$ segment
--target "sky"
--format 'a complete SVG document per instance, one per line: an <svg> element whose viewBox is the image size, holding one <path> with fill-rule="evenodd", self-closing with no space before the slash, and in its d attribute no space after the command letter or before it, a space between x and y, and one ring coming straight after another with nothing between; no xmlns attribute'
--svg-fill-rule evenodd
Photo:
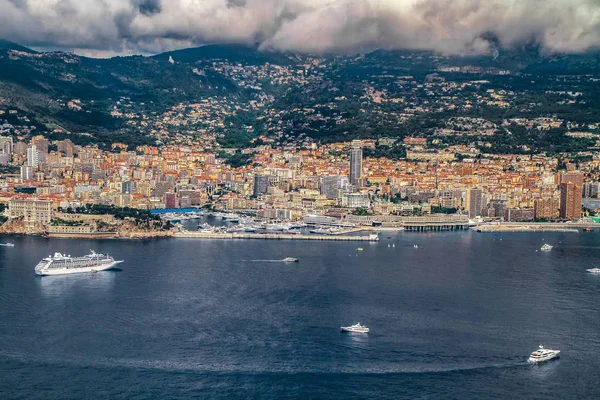
<svg viewBox="0 0 600 400"><path fill-rule="evenodd" d="M491 54L498 48L511 48L534 43L544 52L583 52L600 46L600 0L0 0L0 38L38 49L60 49L97 57L117 55L148 54L215 43L237 43L258 45L261 49L310 53L334 52L343 54L370 51L378 48L393 49L425 49L447 54Z"/></svg>

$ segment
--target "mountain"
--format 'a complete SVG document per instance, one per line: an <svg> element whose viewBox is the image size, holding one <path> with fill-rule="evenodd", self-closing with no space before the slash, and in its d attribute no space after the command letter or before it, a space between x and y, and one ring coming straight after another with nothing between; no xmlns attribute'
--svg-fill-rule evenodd
<svg viewBox="0 0 600 400"><path fill-rule="evenodd" d="M33 54L36 54L37 52L33 50L13 42L2 39L0 39L0 49L5 50L13 50L20 51Z"/></svg>
<svg viewBox="0 0 600 400"><path fill-rule="evenodd" d="M483 118L499 128L505 119L550 116L581 125L600 122L600 81L596 80L600 67L600 53L545 56L532 47L509 50L498 48L493 56L445 56L425 51L378 50L364 55L342 56L320 56L262 51L256 47L236 44L212 45L168 52L149 57L136 56L95 59L62 52L39 53L9 41L0 41L0 112L0 127L4 121L25 125L21 133L31 125L55 139L67 134L80 133L73 140L82 144L121 141L132 145L157 141L157 132L167 132L171 136L192 136L202 132L212 135L225 147L247 146L262 137L283 142L307 136L321 142L365 138L430 136L454 117ZM519 137L513 127L503 151L540 148L527 135L539 135L525 130ZM27 124L5 111L10 109L36 123ZM554 142L567 141L561 132L552 137ZM573 92L582 93L575 98L569 98ZM170 139L161 133L160 141ZM474 138L464 138L465 145Z"/></svg>
<svg viewBox="0 0 600 400"><path fill-rule="evenodd" d="M152 57L159 60L168 61L171 56L175 62L194 63L201 61L216 60L221 60L236 63L243 63L249 65L259 65L267 63L282 65L288 65L292 64L291 58L282 53L264 51L260 51L257 46L249 46L237 44L221 44L217 45L210 45L167 52L156 55Z"/></svg>

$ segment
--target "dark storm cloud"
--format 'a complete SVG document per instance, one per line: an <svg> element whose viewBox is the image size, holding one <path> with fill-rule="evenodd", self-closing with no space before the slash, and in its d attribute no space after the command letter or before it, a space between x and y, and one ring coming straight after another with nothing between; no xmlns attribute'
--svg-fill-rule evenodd
<svg viewBox="0 0 600 400"><path fill-rule="evenodd" d="M244 7L246 4L246 0L227 0L227 2L226 3L228 8L237 7Z"/></svg>
<svg viewBox="0 0 600 400"><path fill-rule="evenodd" d="M45 46L123 52L154 52L217 42L260 43L263 48L309 52L349 52L380 48L428 49L453 54L478 53L493 53L499 49L535 42L545 52L581 52L600 45L600 1L593 0L201 0L0 0L0 37L33 46Z"/></svg>
<svg viewBox="0 0 600 400"><path fill-rule="evenodd" d="M161 11L161 7L160 0L142 0L139 5L138 8L139 12L144 15L149 16L159 13Z"/></svg>

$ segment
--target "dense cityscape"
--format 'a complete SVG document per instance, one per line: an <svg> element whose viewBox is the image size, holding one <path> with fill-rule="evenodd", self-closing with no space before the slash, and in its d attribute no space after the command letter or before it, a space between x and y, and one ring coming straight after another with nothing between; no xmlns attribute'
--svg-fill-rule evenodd
<svg viewBox="0 0 600 400"><path fill-rule="evenodd" d="M379 145L375 140L367 140L327 144L305 143L302 148L277 147L266 144L242 150L251 157L247 165L233 167L216 153L181 144L161 146L140 146L129 152L126 144L114 143L111 150L102 150L93 145L76 146L69 139L51 142L42 136L34 136L28 143L10 136L1 136L0 141L3 165L18 167L19 173L4 173L0 183L2 191L0 201L8 206L5 213L8 218L22 218L32 231L48 227L58 211L77 210L88 204L110 205L121 208L153 209L203 208L208 210L250 214L262 218L280 221L298 221L308 216L319 215L350 219L352 215L374 217L370 220L384 220L375 216L420 216L443 214L463 214L472 219L514 222L535 221L569 221L593 215L600 206L597 200L600 186L595 180L600 161L596 158L577 164L541 155L484 155L466 146L450 146L442 151L430 151L426 138L406 137L402 141L407 153L406 159L392 160L385 157L365 157L364 152ZM81 232L80 227L72 227L64 231ZM47 205L45 213L40 211L40 204ZM563 162L564 170L558 168L558 161ZM459 161L456 154L464 155ZM57 223L51 229L58 230Z"/></svg>
<svg viewBox="0 0 600 400"><path fill-rule="evenodd" d="M0 0L0 344L0 400L95 399L320 399L599 399L600 340L600 1L593 0Z"/></svg>

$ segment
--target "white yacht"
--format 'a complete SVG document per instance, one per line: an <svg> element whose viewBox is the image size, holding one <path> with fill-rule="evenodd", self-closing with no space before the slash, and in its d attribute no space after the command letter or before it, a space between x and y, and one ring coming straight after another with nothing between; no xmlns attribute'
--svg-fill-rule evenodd
<svg viewBox="0 0 600 400"><path fill-rule="evenodd" d="M528 359L529 363L538 363L547 361L558 357L560 350L556 350L546 349L541 344L538 349L532 353Z"/></svg>
<svg viewBox="0 0 600 400"><path fill-rule="evenodd" d="M600 274L600 268L596 268L598 267L594 268L588 269L586 271L593 274Z"/></svg>
<svg viewBox="0 0 600 400"><path fill-rule="evenodd" d="M223 214L222 217L224 221L230 222L234 223L239 222L240 218L237 214L230 213L228 214Z"/></svg>
<svg viewBox="0 0 600 400"><path fill-rule="evenodd" d="M0 243L0 246L7 247L13 247L15 246L14 243Z"/></svg>
<svg viewBox="0 0 600 400"><path fill-rule="evenodd" d="M553 246L546 243L547 244L544 244L541 248L542 251L550 251L553 247Z"/></svg>
<svg viewBox="0 0 600 400"><path fill-rule="evenodd" d="M320 228L310 230L309 232L315 234L328 235L332 235L336 234L341 230L338 228L332 227L326 228L328 227L318 227Z"/></svg>
<svg viewBox="0 0 600 400"><path fill-rule="evenodd" d="M35 268L36 275L56 275L89 272L95 272L112 269L118 264L124 261L115 261L111 256L103 254L99 254L92 251L89 255L78 257L67 256L57 252L52 256L48 256L40 261Z"/></svg>
<svg viewBox="0 0 600 400"><path fill-rule="evenodd" d="M344 327L344 326L341 327L341 331L344 332L364 333L368 333L369 332L369 328L359 323L357 323L357 324L349 326Z"/></svg>
<svg viewBox="0 0 600 400"><path fill-rule="evenodd" d="M287 262L297 262L300 261L296 258L291 257L287 257L282 260L282 261Z"/></svg>

